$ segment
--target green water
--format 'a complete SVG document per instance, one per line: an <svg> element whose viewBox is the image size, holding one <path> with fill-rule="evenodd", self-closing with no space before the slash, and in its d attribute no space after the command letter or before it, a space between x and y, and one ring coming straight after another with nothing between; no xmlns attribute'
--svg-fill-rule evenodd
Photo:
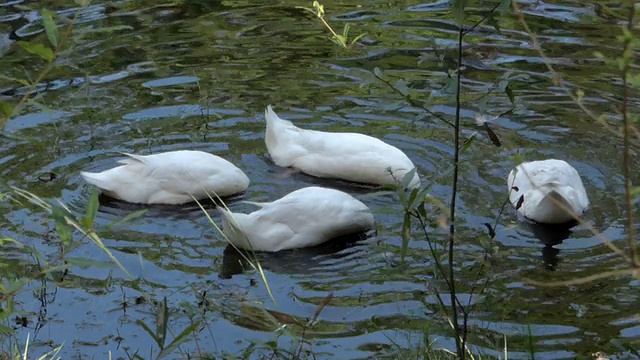
<svg viewBox="0 0 640 360"><path fill-rule="evenodd" d="M391 78L404 78L415 92L431 98L432 112L451 119L455 109L448 73L455 65L456 28L446 1L422 4L411 1L325 1L329 21L338 28L349 22L352 36L368 33L353 49L342 49L328 40L326 28L294 6L310 4L291 1L183 1L161 3L146 1L93 2L81 11L70 50L64 50L37 90L49 112L31 105L5 125L0 143L0 173L3 181L48 198L59 198L74 211L83 211L92 190L79 176L80 170L99 171L114 166L120 152L150 153L194 148L219 154L241 167L253 181L243 199L269 201L313 183L332 186L359 196L375 213L378 234L354 245L259 256L278 305L273 305L257 273L242 267L196 206L154 207L139 219L108 229L101 227L142 208L117 202L103 201L97 217L98 231L115 256L137 280L128 280L119 270L104 265L110 259L89 241L70 255L95 262L94 266L74 266L60 281L34 282L16 298L29 323L15 332L21 343L31 334L33 356L64 342L62 358L127 358L124 350L149 358L155 343L135 322L155 323L155 305L135 302L141 288L159 301L166 296L173 315L170 327L176 334L197 318L205 321L172 358L201 354L236 356L253 343L276 341L279 315L266 315L264 308L302 320L309 318L331 290L335 297L306 336L317 358L402 357L401 349L417 348L425 331L435 346L454 347L448 323L436 312L435 286L442 291L442 282L435 279L426 241L417 236L411 243L406 267L400 263L402 208L395 197L366 197L367 190L287 172L267 160L262 113L268 103L280 114L307 128L356 131L376 136L404 150L418 167L433 196L447 203L452 189L446 176L453 151L453 134L440 120L402 102L370 72L378 66ZM598 280L584 285L550 288L528 285L522 278L557 280L599 273L625 265L586 228L578 227L569 233L547 232L518 223L510 207L500 219L495 240L499 250L495 263L477 278L487 223L494 223L506 196L505 180L518 151L528 160L550 157L565 159L580 170L593 206L586 220L615 244L625 247L621 140L584 114L562 89L583 89L585 106L617 125L621 88L617 68L596 58L595 51L614 57L620 52L616 41L620 20L601 10L606 1L586 1L519 1L550 62L563 79L562 87L553 84L550 72L514 15L498 17L499 30L484 24L464 38L463 109L464 137L476 130L474 115L481 110L495 116L513 107L495 85L509 75L516 102L513 112L497 119L492 126L505 145L496 149L482 133L463 158L459 197L458 290L462 298L477 305L470 317L472 344L487 354L499 355L507 334L511 359L529 358L530 342L538 359L567 359L597 351L616 352L608 340L619 338L632 343L640 337L637 320L637 282L625 278ZM43 7L70 17L76 10L72 1L33 3L6 0L0 7L0 43L6 52L0 60L3 75L21 78L38 73L43 62L21 50L13 40L46 41L37 12L18 6ZM52 258L60 251L52 222L37 208L4 202L0 204L0 235L14 238ZM4 264L28 271L37 261L11 245L3 249ZM0 78L0 97L16 101L27 89ZM495 3L478 1L470 5L469 20L476 20ZM468 297L489 278L488 287L481 296ZM253 207L236 201L233 209L247 212ZM288 350L290 340L284 335L277 343ZM637 111L640 97L633 93L632 111ZM442 244L445 234L438 232L431 240ZM57 175L51 182L38 179L50 173Z"/></svg>

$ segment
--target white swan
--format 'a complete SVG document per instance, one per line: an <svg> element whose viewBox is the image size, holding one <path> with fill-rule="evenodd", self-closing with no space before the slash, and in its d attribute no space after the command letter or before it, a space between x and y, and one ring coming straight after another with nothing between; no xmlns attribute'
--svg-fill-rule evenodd
<svg viewBox="0 0 640 360"><path fill-rule="evenodd" d="M538 161L526 162L521 164L511 171L508 177L507 183L509 191L509 199L519 213L525 217L536 222L554 224L565 223L575 219L574 214L578 216L582 215L589 205L588 197L579 174L576 169L564 161L552 159Z"/></svg>
<svg viewBox="0 0 640 360"><path fill-rule="evenodd" d="M402 180L406 174L415 168L413 162L399 149L376 138L358 133L335 133L301 129L297 127L287 120L281 119L269 105L265 111L266 127L265 141L269 154L276 165L284 167L293 167L307 174L323 178L335 178L362 183L382 185L393 185ZM420 186L419 176L416 171L407 188L415 188ZM389 171L389 167L393 171L393 176Z"/></svg>
<svg viewBox="0 0 640 360"><path fill-rule="evenodd" d="M99 173L81 172L81 176L89 183L98 187L108 196L131 203L154 204L181 204L193 201L192 196L198 199L218 196L222 197L231 195L245 191L249 185L249 179L244 172L225 159L206 152L198 151L182 150L143 156L139 155L125 154L128 158L118 161L122 165Z"/></svg>
<svg viewBox="0 0 640 360"><path fill-rule="evenodd" d="M233 213L218 206L222 216L222 231L229 241L238 248L248 250L273 252L290 249L315 246L339 236L364 232L373 228L374 224L374 219L367 206L350 195L338 190L319 187L307 187L295 191L273 202L256 204L262 208L249 214Z"/></svg>

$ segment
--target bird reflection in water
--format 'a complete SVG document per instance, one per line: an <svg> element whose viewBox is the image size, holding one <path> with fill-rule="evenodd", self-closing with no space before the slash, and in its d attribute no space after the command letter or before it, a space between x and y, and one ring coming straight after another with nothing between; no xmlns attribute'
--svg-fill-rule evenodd
<svg viewBox="0 0 640 360"><path fill-rule="evenodd" d="M222 266L218 277L224 279L229 279L234 275L240 274L253 268L247 259L253 260L257 259L263 269L276 273L293 274L308 274L315 271L323 272L322 263L326 261L344 258L353 255L361 248L357 245L362 241L375 236L375 231L367 231L369 232L338 237L315 247L288 250L277 252L257 252L253 254L248 251L236 250L233 246L229 245L224 249Z"/></svg>
<svg viewBox="0 0 640 360"><path fill-rule="evenodd" d="M544 265L547 270L554 271L559 263L560 259L559 256L560 250L555 246L560 244L572 234L571 228L578 224L574 221L569 223L559 224L541 224L530 222L522 222L522 228L523 228L531 232L533 236L539 239L544 246L542 250L542 258Z"/></svg>
<svg viewBox="0 0 640 360"><path fill-rule="evenodd" d="M154 204L152 205L128 203L120 200L114 199L104 194L100 194L99 198L100 211L120 218L124 218L129 215L138 211L145 211L144 218L163 218L193 220L197 220L202 218L203 214L201 206L205 209L210 212L214 210L216 206L219 206L218 201L214 201L210 199L204 199L197 202L193 201L185 204L175 205ZM244 194L239 194L221 199L227 204L244 199Z"/></svg>

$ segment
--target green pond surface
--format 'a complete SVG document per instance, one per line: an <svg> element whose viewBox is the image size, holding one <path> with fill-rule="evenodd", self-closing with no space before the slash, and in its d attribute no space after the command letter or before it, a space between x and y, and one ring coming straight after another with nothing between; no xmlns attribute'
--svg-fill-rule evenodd
<svg viewBox="0 0 640 360"><path fill-rule="evenodd" d="M453 150L452 130L434 116L404 103L371 73L378 66L391 80L403 79L419 98L431 97L431 111L452 120L456 106L450 88L449 71L455 68L457 35L449 1L325 1L328 20L339 30L349 22L352 36L366 31L367 35L352 49L343 49L328 40L322 24L295 6L310 6L312 1L94 1L80 12L69 50L61 51L53 69L36 89L49 110L30 105L6 123L0 138L0 171L2 181L50 199L58 198L76 212L83 212L93 189L79 177L80 170L99 171L115 166L121 152L145 154L182 149L210 151L231 161L245 171L253 182L245 194L228 202L233 211L250 211L255 208L241 200L268 201L309 185L331 186L354 194L370 207L377 221L377 233L354 244L258 255L278 305L272 303L258 273L242 265L196 205L151 207L143 216L111 228L104 226L145 207L102 199L95 226L107 246L136 280L129 280L90 240L68 255L94 264L73 267L57 281L34 281L16 299L28 326L15 324L17 340L23 344L30 333L32 356L64 343L62 358L128 358L125 351L153 359L158 346L135 321L141 320L155 328L156 305L138 301L142 289L160 302L166 296L172 314L170 339L198 318L205 320L169 359L201 355L237 357L251 345L272 341L289 350L292 339L284 335L277 339L279 325L292 317L304 322L331 291L335 296L305 336L316 358L403 358L401 349L417 348L425 332L435 347L454 348L449 325L437 308L434 288L446 291L434 273L427 242L417 232L410 244L405 266L401 261L403 209L395 195L367 196L373 190L293 173L270 162L264 143L264 108L270 103L279 114L306 128L367 133L403 149L415 163L433 197L447 203L452 190L449 173ZM457 288L464 303L476 304L470 316L470 341L478 352L499 356L506 336L511 359L529 359L532 346L537 359L570 359L597 351L616 352L609 341L614 338L633 343L639 339L637 280L612 278L577 285L552 288L531 285L524 278L551 281L596 274L627 265L584 226L561 232L521 223L509 206L500 217L494 242L499 249L495 262L478 277L484 253L480 242L487 239L486 223L494 223L507 196L506 179L519 151L528 160L553 157L567 160L581 173L592 204L586 220L617 246L626 247L620 138L586 115L564 90L584 90L583 104L615 126L620 122L621 82L617 68L595 57L594 51L615 58L620 52L616 39L623 21L602 10L609 1L518 1L530 27L562 82L554 85L553 76L514 14L495 17L500 30L486 23L465 37L462 88L464 138L479 130L473 117L480 112L495 116L513 107L497 83L510 76L516 109L491 123L504 145L497 149L482 132L463 156L458 202ZM5 0L0 4L0 67L4 76L35 77L44 63L15 45L15 40L46 41L38 11L42 6L69 18L79 9L72 1L40 2ZM0 204L0 237L12 237L53 259L60 250L53 223L41 209L4 202ZM2 262L30 271L38 262L12 245L2 249ZM0 79L0 97L15 102L28 88ZM471 1L467 16L469 23L479 20L496 2ZM436 229L431 239L436 245L446 242L445 232ZM632 111L637 111L640 98L635 92L630 100ZM488 287L481 296L469 296L486 283Z"/></svg>

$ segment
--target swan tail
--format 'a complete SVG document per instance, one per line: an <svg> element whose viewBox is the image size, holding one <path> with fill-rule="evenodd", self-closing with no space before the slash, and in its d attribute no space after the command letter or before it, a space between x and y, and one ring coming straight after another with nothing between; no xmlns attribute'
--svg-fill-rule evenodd
<svg viewBox="0 0 640 360"><path fill-rule="evenodd" d="M221 206L218 206L217 209L220 213L222 217L222 229L224 234L228 237L230 237L230 234L236 233L240 231L240 226L237 219L239 214L235 214L229 210L228 210Z"/></svg>
<svg viewBox="0 0 640 360"><path fill-rule="evenodd" d="M134 161L136 161L143 164L146 164L145 156L121 152L122 155L127 156L127 158L123 159L117 161L117 163L126 165L131 163Z"/></svg>
<svg viewBox="0 0 640 360"><path fill-rule="evenodd" d="M103 190L112 191L108 177L103 173L80 172L80 174L84 179L88 183L97 187Z"/></svg>
<svg viewBox="0 0 640 360"><path fill-rule="evenodd" d="M280 118L275 112L269 104L265 111L265 118L267 126L266 127L265 140L267 147L272 149L276 148L281 141L287 130L293 129L297 129L293 123L287 120Z"/></svg>
<svg viewBox="0 0 640 360"><path fill-rule="evenodd" d="M263 208L271 203L267 202L258 202L246 201L242 201L245 203L258 207Z"/></svg>

